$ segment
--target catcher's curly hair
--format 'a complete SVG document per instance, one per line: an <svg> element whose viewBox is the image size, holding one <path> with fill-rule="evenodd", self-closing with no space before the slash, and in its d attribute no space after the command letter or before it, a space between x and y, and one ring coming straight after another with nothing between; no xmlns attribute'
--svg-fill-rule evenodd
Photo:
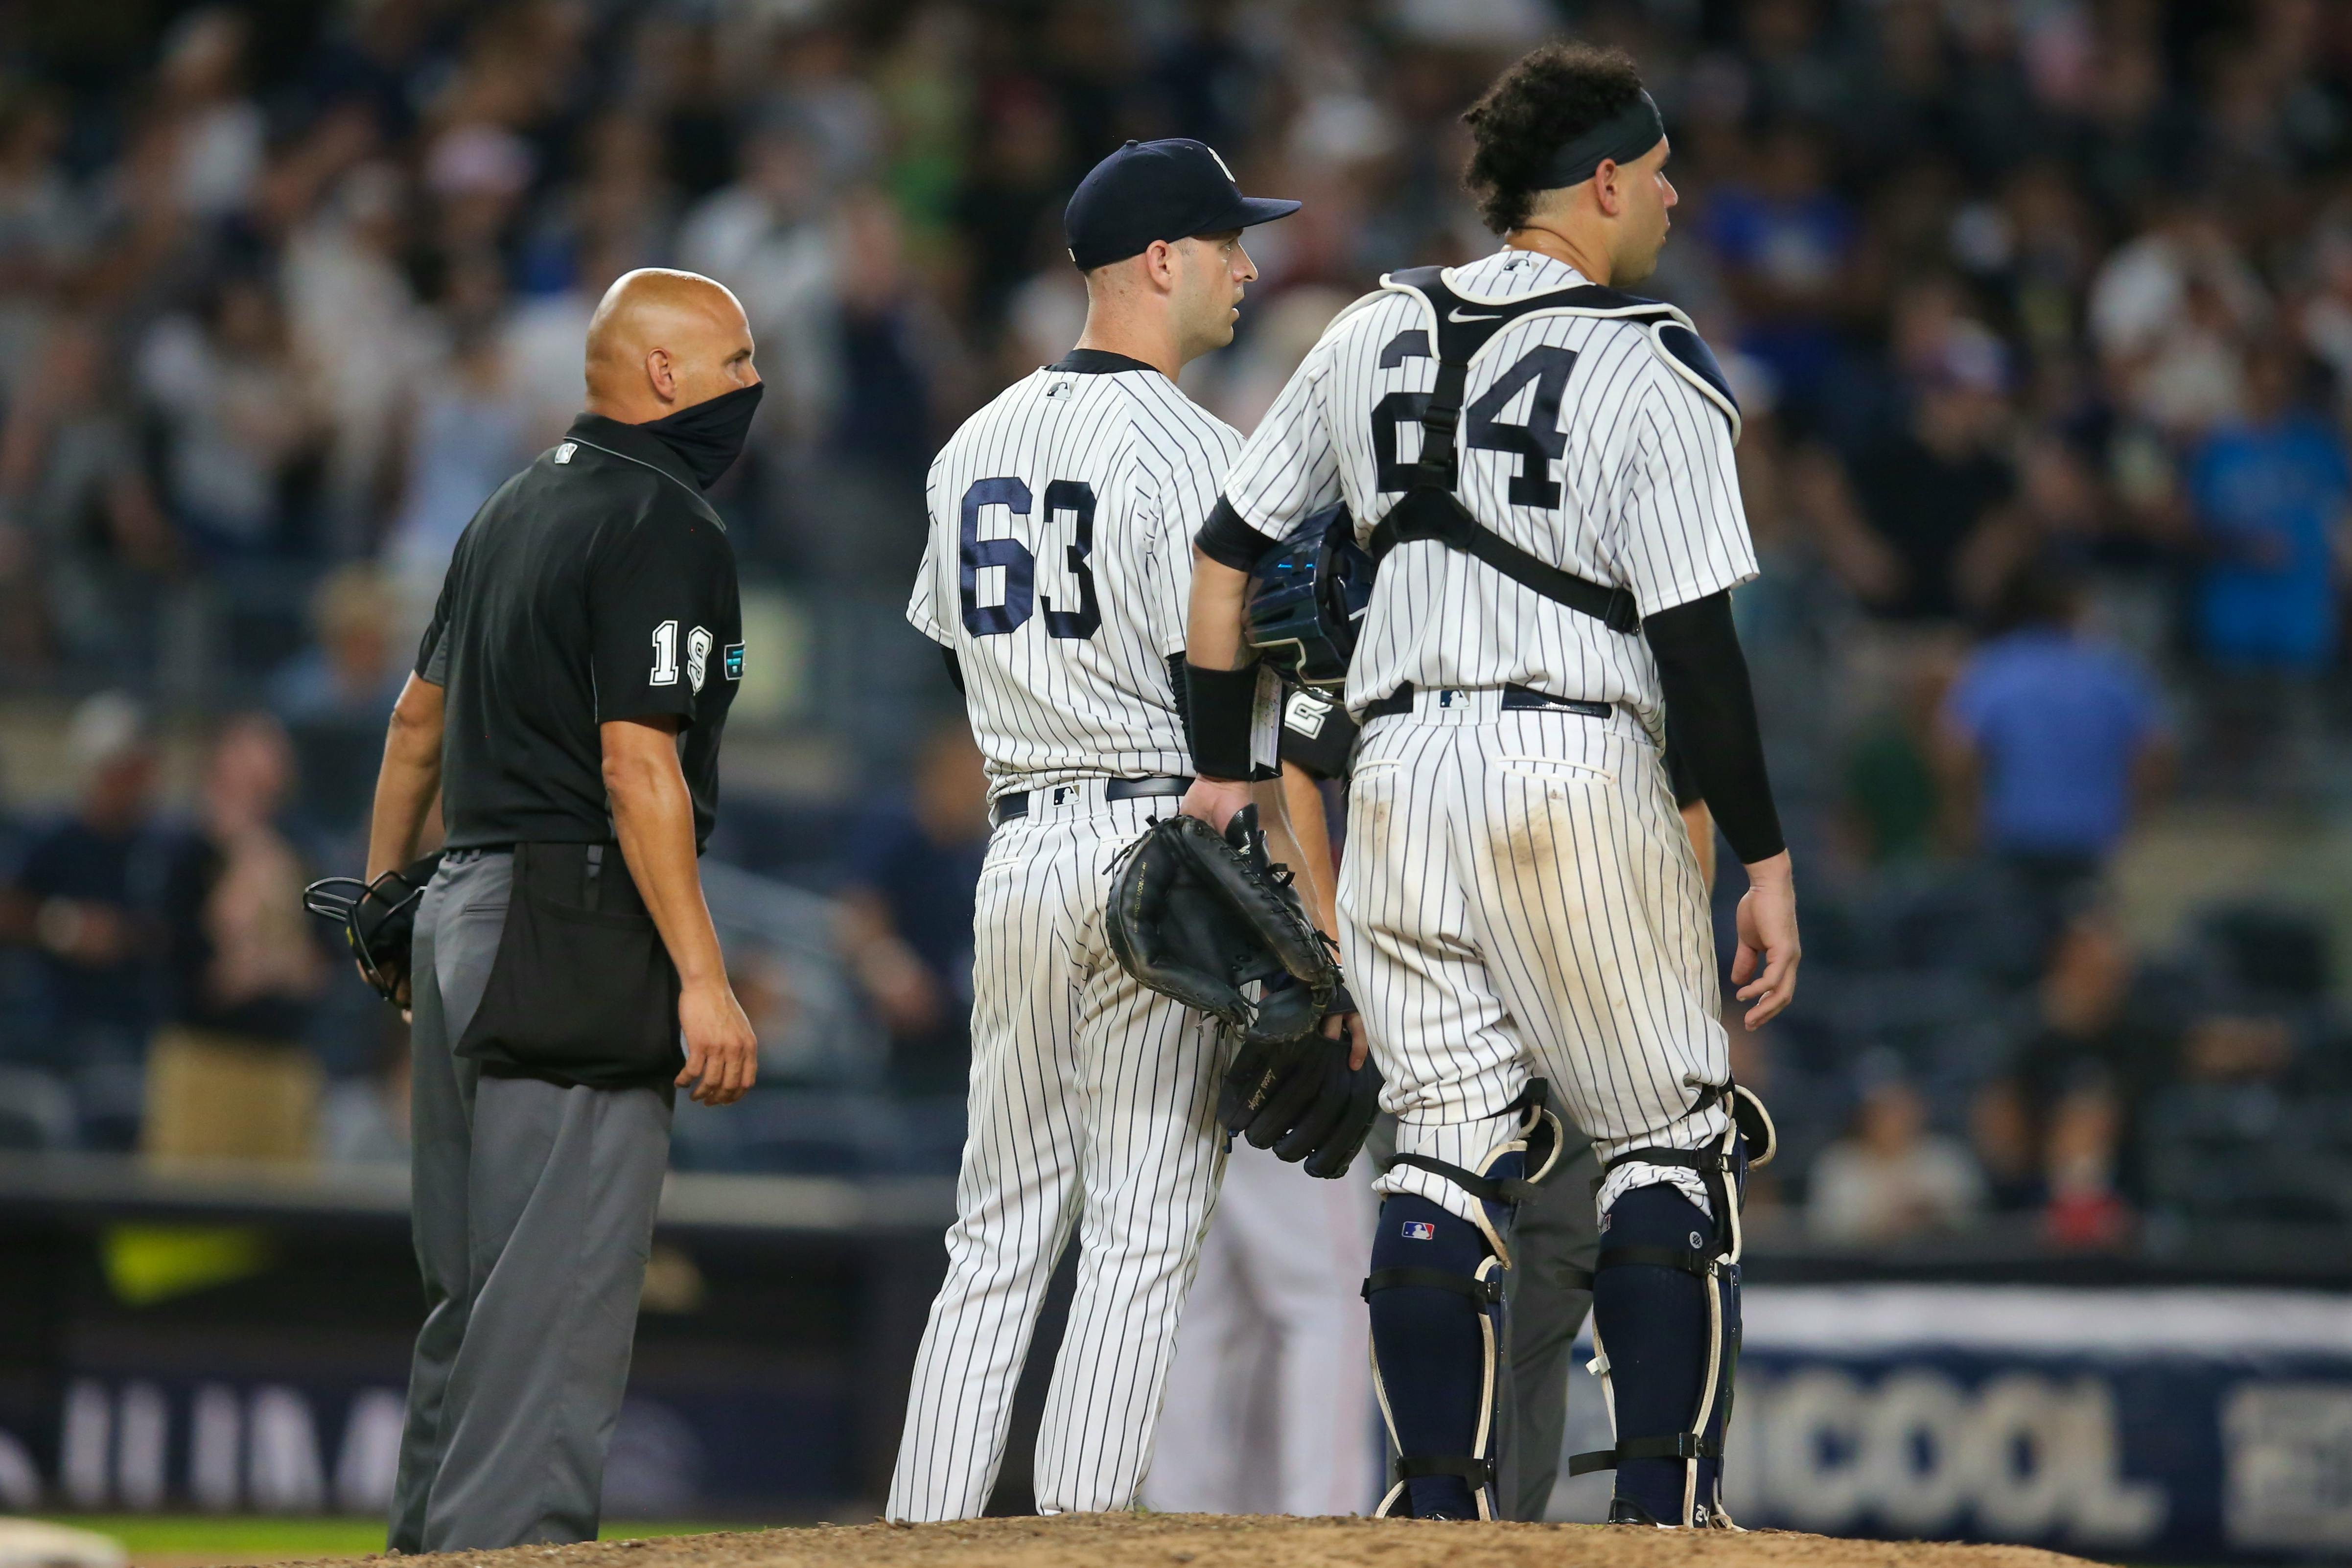
<svg viewBox="0 0 2352 1568"><path fill-rule="evenodd" d="M1638 68L1622 49L1556 43L1536 49L1511 66L1462 117L1473 134L1474 149L1465 171L1465 184L1478 201L1482 219L1496 234L1507 234L1524 225L1536 193L1546 187L1549 162L1561 147L1623 110L1643 90Z"/></svg>

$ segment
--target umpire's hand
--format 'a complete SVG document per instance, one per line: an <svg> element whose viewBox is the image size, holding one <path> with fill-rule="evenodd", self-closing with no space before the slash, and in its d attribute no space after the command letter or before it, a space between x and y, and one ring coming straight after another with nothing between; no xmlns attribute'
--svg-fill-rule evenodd
<svg viewBox="0 0 2352 1568"><path fill-rule="evenodd" d="M687 1061L676 1082L680 1088L693 1084L692 1098L708 1104L724 1104L738 1099L756 1080L758 1044L753 1030L722 973L716 980L681 989L679 1018Z"/></svg>
<svg viewBox="0 0 2352 1568"><path fill-rule="evenodd" d="M674 716L656 715L635 719L605 721L600 726L604 777L615 831L627 865L681 979L678 1021L687 1061L675 1083L693 1087L692 1098L707 1105L730 1104L753 1085L757 1071L757 1039L729 983L724 960L699 883L693 808L674 738L681 725Z"/></svg>

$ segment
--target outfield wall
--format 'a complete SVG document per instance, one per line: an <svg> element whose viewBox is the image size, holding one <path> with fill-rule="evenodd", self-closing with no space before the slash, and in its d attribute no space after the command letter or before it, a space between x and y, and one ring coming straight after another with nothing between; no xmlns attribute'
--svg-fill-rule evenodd
<svg viewBox="0 0 2352 1568"><path fill-rule="evenodd" d="M1742 1521L1836 1533L2027 1541L2121 1561L2352 1560L2352 1290L2114 1282L2133 1264L2116 1259L2101 1283L1816 1282L1832 1260L1758 1250L1748 1290L1728 1501ZM0 1508L377 1512L389 1492L408 1345L422 1309L406 1227L404 1173L273 1184L145 1176L128 1166L1 1163L0 1288ZM663 1280L640 1320L633 1387L608 1469L608 1510L633 1517L845 1518L876 1503L887 1481L916 1341L940 1271L946 1185L672 1176L657 1244ZM1598 1387L1572 1372L1569 1450L1607 1446ZM1561 1484L1555 1517L1600 1518L1608 1481L1600 1476ZM1024 1506L1026 1437L1015 1432L1001 1501ZM1982 1274L2001 1262L1972 1254L1945 1265ZM1015 1417L1035 1421L1033 1387ZM2081 1279L2094 1260L2060 1260Z"/></svg>
<svg viewBox="0 0 2352 1568"><path fill-rule="evenodd" d="M1727 1502L1740 1521L1832 1533L2028 1542L2116 1558L2352 1557L2352 1297L2308 1292L2233 1290L1873 1284L1750 1287L1746 1301L1747 1340L1737 1387ZM1570 1450L1606 1446L1598 1387L1580 1370L1571 1383ZM1606 1477L1564 1480L1554 1496L1554 1517L1597 1520L1606 1511Z"/></svg>

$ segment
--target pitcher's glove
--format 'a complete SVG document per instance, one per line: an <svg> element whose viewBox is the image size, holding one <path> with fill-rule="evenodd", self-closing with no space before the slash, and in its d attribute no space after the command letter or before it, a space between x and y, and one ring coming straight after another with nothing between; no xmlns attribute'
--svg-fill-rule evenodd
<svg viewBox="0 0 2352 1568"><path fill-rule="evenodd" d="M1382 1077L1369 1059L1361 1068L1349 1070L1350 1043L1345 1034L1334 1040L1317 1029L1288 1043L1244 1043L1221 1088L1218 1114L1222 1125L1287 1162L1302 1162L1308 1176L1335 1179L1347 1174L1378 1113ZM1342 986L1324 1015L1354 1014L1355 1009Z"/></svg>
<svg viewBox="0 0 2352 1568"><path fill-rule="evenodd" d="M1312 1030L1338 988L1339 969L1328 942L1313 927L1284 867L1270 862L1253 805L1238 812L1223 836L1196 818L1180 815L1153 822L1114 866L1106 931L1114 955L1125 970L1145 987L1219 1019L1249 1045L1294 1040ZM1271 987L1257 1004L1244 997L1242 986L1279 977L1297 983Z"/></svg>
<svg viewBox="0 0 2352 1568"><path fill-rule="evenodd" d="M442 858L438 851L400 869L382 873L372 884L358 878L331 877L315 882L304 889L304 905L309 912L339 925L366 979L385 1000L401 1009L410 1006L411 948L417 906Z"/></svg>

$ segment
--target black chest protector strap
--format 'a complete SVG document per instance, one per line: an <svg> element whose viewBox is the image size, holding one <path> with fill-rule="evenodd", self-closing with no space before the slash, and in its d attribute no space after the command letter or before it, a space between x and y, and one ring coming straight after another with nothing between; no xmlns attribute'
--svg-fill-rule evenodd
<svg viewBox="0 0 2352 1568"><path fill-rule="evenodd" d="M1369 549L1376 563L1402 542L1432 539L1477 559L1547 599L1602 622L1618 633L1633 636L1642 629L1638 607L1630 591L1597 583L1545 562L1482 525L1457 497L1458 434L1470 360L1502 328L1534 312L1563 310L1621 319L1684 322L1674 308L1593 285L1548 291L1506 301L1466 301L1444 285L1439 267L1394 273L1383 280L1386 287L1422 297L1428 305L1439 364L1438 377L1421 417L1423 439L1420 459L1409 467L1406 491L1372 530Z"/></svg>

